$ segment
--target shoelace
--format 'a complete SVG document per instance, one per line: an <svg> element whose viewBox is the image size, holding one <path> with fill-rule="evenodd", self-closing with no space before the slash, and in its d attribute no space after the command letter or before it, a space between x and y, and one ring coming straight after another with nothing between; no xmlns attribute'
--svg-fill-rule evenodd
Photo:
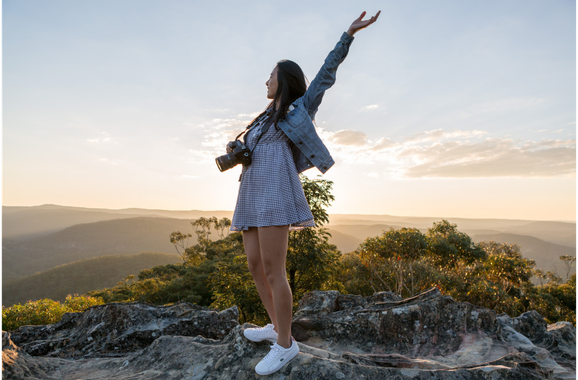
<svg viewBox="0 0 578 380"><path fill-rule="evenodd" d="M269 365L273 363L277 357L281 352L281 350L280 346L274 344L270 346L271 350L270 351L263 360Z"/></svg>
<svg viewBox="0 0 578 380"><path fill-rule="evenodd" d="M271 331L275 328L272 325L268 324L268 325L264 327L258 328L255 329L257 333L262 333Z"/></svg>

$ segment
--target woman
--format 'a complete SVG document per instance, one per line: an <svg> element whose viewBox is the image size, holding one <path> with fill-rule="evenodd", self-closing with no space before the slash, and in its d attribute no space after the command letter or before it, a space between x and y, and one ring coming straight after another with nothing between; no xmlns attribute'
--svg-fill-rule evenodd
<svg viewBox="0 0 578 380"><path fill-rule="evenodd" d="M257 374L264 375L274 373L299 353L298 344L291 338L292 294L287 280L285 263L288 243L288 230L315 226L298 174L314 166L324 173L335 163L315 131L313 121L325 91L334 84L337 67L345 58L355 33L376 21L380 13L363 22L364 11L343 35L308 88L302 71L296 63L286 60L278 62L266 83L268 99L272 99L267 109L250 124L244 137L245 143L252 152L252 163L242 169L239 193L231 227L231 231L243 231L243 240L249 268L261 299L272 323L262 328L245 329L244 334L250 341L270 340L273 344L270 351L255 367Z"/></svg>

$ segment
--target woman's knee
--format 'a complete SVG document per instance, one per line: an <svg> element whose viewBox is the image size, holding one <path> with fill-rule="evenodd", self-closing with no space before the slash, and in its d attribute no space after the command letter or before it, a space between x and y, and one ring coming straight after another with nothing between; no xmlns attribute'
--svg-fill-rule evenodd
<svg viewBox="0 0 578 380"><path fill-rule="evenodd" d="M263 273L263 265L261 261L260 256L256 255L252 255L254 256L247 256L248 269L253 276Z"/></svg>
<svg viewBox="0 0 578 380"><path fill-rule="evenodd" d="M264 273L266 278L268 282L271 286L275 284L277 282L281 280L285 280L286 282L286 275L285 268L278 268L268 263L264 263L263 268Z"/></svg>

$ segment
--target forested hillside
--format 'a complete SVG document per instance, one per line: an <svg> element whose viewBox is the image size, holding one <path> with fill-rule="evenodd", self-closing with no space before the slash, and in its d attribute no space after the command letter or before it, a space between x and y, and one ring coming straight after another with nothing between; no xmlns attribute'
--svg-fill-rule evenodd
<svg viewBox="0 0 578 380"><path fill-rule="evenodd" d="M170 242L170 234L177 230L187 231L191 230L190 220L166 218L140 217L136 218L119 219L76 225L44 237L38 237L22 241L3 240L3 273L12 272L12 279L16 275L24 277L40 271L45 271L56 266L94 257L109 255L134 254L145 251L169 253L176 253L174 246Z"/></svg>
<svg viewBox="0 0 578 380"><path fill-rule="evenodd" d="M145 251L162 252L166 254L176 254L175 247L170 240L171 233L177 231L192 235L187 244L193 247L198 241L191 225L192 219L169 218L165 216L175 216L210 215L210 212L192 211L172 211L133 209L117 210L87 209L47 205L36 207L3 207L4 220L3 229L14 234L3 237L3 286L4 302L18 302L45 297L61 300L69 293L80 293L113 286L122 278L157 265L178 262L178 256L164 256L170 261L159 263L143 258L137 260L135 254ZM524 258L535 261L535 269L542 269L542 273L551 272L550 279L557 277L562 281L575 272L559 260L560 256L575 256L575 246L566 246L555 242L571 242L575 235L575 223L512 220L470 219L449 219L456 223L456 228L470 236L473 242L493 241L520 245L519 251ZM442 219L433 218L399 217L384 215L329 215L326 243L335 246L335 251L347 265L358 265L362 261L356 261L363 243L393 229L413 228L424 234ZM104 277L98 274L98 267L111 268ZM214 212L217 217L230 216L230 212ZM123 261L123 255L127 261L119 267L110 263ZM547 280L535 277L531 280L536 284ZM367 276L368 273L355 272L352 276ZM214 232L207 237L214 241L218 239ZM117 267L127 268L125 272L118 272L113 269ZM204 289L203 297L208 301L208 290ZM77 223L77 221L99 220L88 223ZM206 281L209 273L201 275ZM61 227L57 232L46 233ZM95 259L100 257L104 258L102 262ZM332 286L339 287L339 281ZM22 281L9 283L17 279Z"/></svg>
<svg viewBox="0 0 578 380"><path fill-rule="evenodd" d="M533 236L499 232L495 230L464 229L463 231L467 233L477 242L487 241L491 240L502 243L518 244L524 257L534 260L537 268L562 274L566 271L564 264L559 261L559 256L571 255L575 256L576 252L576 246L566 246L542 240ZM369 225L359 224L331 224L328 230L331 234L330 242L336 245L344 253L351 252L355 250L364 239L371 237L376 236L392 228L400 229L400 226L380 224L373 224ZM567 237L572 236L573 231L568 229L567 223L564 223L561 231L557 231L555 240L568 240ZM420 231L425 232L428 228L419 228ZM525 231L517 227L516 231ZM555 225L561 225L556 222L551 222ZM570 273L575 273L574 269ZM536 234L542 236L545 234Z"/></svg>
<svg viewBox="0 0 578 380"><path fill-rule="evenodd" d="M106 256L78 261L69 264L65 264L15 281L3 286L2 293L2 301L4 305L9 306L16 303L23 303L29 300L35 300L46 298L63 302L68 294L82 294L92 290L115 286L120 281L132 274L137 276L140 271L160 265L182 263L181 257L177 254L171 254L152 252L143 252L138 254Z"/></svg>
<svg viewBox="0 0 578 380"><path fill-rule="evenodd" d="M465 301L514 316L529 310L536 310L550 322L565 320L575 322L575 276L567 271L575 265L574 248L569 248L558 258L550 257L550 264L555 261L567 269L564 273L538 269L534 261L525 256L518 245L493 241L476 241L455 223L441 219L424 228L423 223L432 218L407 218L367 215L365 219L340 216L329 226L335 237L322 227L328 225L329 219L326 208L334 198L330 193L332 182L321 179L311 180L303 176L302 181L318 227L290 232L287 259L287 277L295 302L311 290L337 290L343 293L367 296L380 291L393 291L406 298L435 286L458 301ZM235 233L226 236L228 218L200 218L192 222L182 219L140 217L111 220L73 226L44 237L15 242L8 257L11 264L19 263L24 270L65 260L70 260L120 251L123 255L114 259L121 260L128 257L134 247L153 247L158 244L172 252L177 246L183 262L177 264L157 265L138 259L143 268L137 275L133 270L119 284L116 277L112 286L87 284L88 294L96 298L80 298L84 303L105 302L143 301L158 304L186 301L221 309L237 305L243 322L266 323L266 315L249 273L241 234ZM108 273L121 266L86 260L33 276L25 283L34 288L44 287L49 297L62 299L68 291L68 279L72 284L81 283L89 276L94 284L103 278L97 268L109 266ZM515 228L519 231L525 225L535 228L537 224L529 221L493 220L460 220L470 228L493 238L524 239L524 244L533 246L538 254L554 254L548 249L557 244L532 237L506 232ZM559 229L555 239L563 240L576 233L570 228L573 223L541 222L543 229ZM51 302L42 300L5 311L17 320L20 310L31 310ZM18 288L26 288L23 282L3 290L18 293ZM351 244L344 253L330 239L343 244ZM393 227L404 223L412 224L417 227ZM540 285L531 282L533 276L540 279ZM392 223L381 222L389 218Z"/></svg>

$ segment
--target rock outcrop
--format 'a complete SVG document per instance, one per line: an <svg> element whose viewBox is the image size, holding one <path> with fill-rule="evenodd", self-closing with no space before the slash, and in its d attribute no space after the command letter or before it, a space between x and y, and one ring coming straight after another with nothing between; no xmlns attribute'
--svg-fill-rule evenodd
<svg viewBox="0 0 578 380"><path fill-rule="evenodd" d="M293 335L299 342L300 354L281 370L269 377L276 380L345 379L575 379L575 327L566 321L548 325L537 312L529 312L515 318L467 303L457 302L433 288L414 297L403 299L393 293L385 292L369 297L346 295L333 291L307 293L301 301L292 326ZM58 324L43 326L25 326L11 333L3 332L3 379L10 379L241 379L257 379L253 368L268 351L269 343L254 343L246 340L241 331L250 325L239 326L237 307L218 312L187 303L161 307L140 303L98 305L82 313L67 314Z"/></svg>

